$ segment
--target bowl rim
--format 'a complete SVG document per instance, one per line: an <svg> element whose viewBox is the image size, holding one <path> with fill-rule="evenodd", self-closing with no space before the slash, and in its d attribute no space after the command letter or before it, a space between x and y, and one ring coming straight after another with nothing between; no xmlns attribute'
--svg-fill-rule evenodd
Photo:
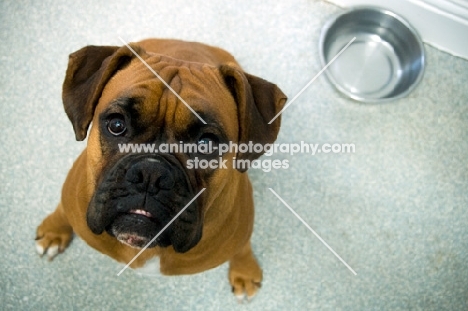
<svg viewBox="0 0 468 311"><path fill-rule="evenodd" d="M421 37L417 31L408 21L398 14L388 9L382 7L369 5L361 5L347 8L339 12L332 14L326 21L321 29L319 41L319 55L322 68L324 68L328 64L325 59L324 50L324 44L329 30L341 16L360 11L371 10L379 12L379 13L388 15L394 18L405 26L415 38L418 46L421 52L420 58L421 60L421 68L415 81L404 91L393 97L377 98L368 98L357 95L350 92L337 82L333 75L329 72L328 67L325 71L325 75L334 87L343 94L352 99L359 102L372 103L379 103L392 101L403 98L413 91L420 83L424 75L426 63L426 54L423 41L422 42Z"/></svg>

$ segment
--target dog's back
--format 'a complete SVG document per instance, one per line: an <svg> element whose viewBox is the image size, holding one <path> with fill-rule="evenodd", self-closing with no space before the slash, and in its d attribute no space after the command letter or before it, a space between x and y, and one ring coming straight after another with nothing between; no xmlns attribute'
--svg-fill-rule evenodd
<svg viewBox="0 0 468 311"><path fill-rule="evenodd" d="M140 42L137 44L148 52L150 52L165 55L177 59L193 62L197 62L209 64L214 66L218 66L222 64L228 64L240 67L232 55L226 51L216 47L197 42L192 42L168 39L148 39Z"/></svg>

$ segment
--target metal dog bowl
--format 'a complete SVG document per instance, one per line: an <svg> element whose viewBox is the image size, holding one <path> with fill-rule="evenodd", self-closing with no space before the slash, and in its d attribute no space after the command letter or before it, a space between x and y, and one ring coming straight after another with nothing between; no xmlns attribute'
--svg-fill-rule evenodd
<svg viewBox="0 0 468 311"><path fill-rule="evenodd" d="M357 7L335 16L326 23L322 30L320 40L320 55L322 66L326 66L337 54L343 51L330 65L326 71L326 75L339 91L356 100L366 102L380 102L403 97L412 91L422 78L425 58L423 45L416 31L403 19L390 11L374 7ZM342 49L355 37L354 41L344 50Z"/></svg>

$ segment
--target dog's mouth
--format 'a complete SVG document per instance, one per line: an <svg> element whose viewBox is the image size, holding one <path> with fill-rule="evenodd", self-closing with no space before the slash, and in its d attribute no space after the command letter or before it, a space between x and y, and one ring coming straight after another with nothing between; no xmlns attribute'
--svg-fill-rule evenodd
<svg viewBox="0 0 468 311"><path fill-rule="evenodd" d="M170 157L139 155L128 155L121 159L104 174L89 205L86 216L88 226L94 234L100 234L104 231L126 245L136 248L151 247L167 247L172 245L175 251L182 253L187 251L196 245L201 238L203 225L202 212L197 202L192 202L186 211L182 213L166 228L173 218L193 197L193 192L189 177L185 172L181 163L175 157Z"/></svg>
<svg viewBox="0 0 468 311"><path fill-rule="evenodd" d="M153 247L157 245L163 246L170 244L169 237L170 228L165 229L169 232L161 232L167 222L168 216L159 215L157 218L153 213L143 209L137 208L124 213L119 214L109 226L108 225L107 231L114 236L115 236L118 241L134 248ZM154 239L157 235L159 236L155 239Z"/></svg>
<svg viewBox="0 0 468 311"><path fill-rule="evenodd" d="M130 210L129 213L130 214L142 215L150 219L150 220L155 218L154 217L150 212L140 209L132 209L134 210Z"/></svg>

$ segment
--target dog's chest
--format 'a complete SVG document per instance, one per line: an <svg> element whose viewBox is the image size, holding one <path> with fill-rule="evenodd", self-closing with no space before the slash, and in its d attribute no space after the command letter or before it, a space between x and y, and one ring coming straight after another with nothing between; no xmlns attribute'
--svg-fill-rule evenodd
<svg viewBox="0 0 468 311"><path fill-rule="evenodd" d="M147 261L143 267L134 269L134 271L138 274L146 276L157 276L161 275L160 270L160 258L157 256Z"/></svg>

